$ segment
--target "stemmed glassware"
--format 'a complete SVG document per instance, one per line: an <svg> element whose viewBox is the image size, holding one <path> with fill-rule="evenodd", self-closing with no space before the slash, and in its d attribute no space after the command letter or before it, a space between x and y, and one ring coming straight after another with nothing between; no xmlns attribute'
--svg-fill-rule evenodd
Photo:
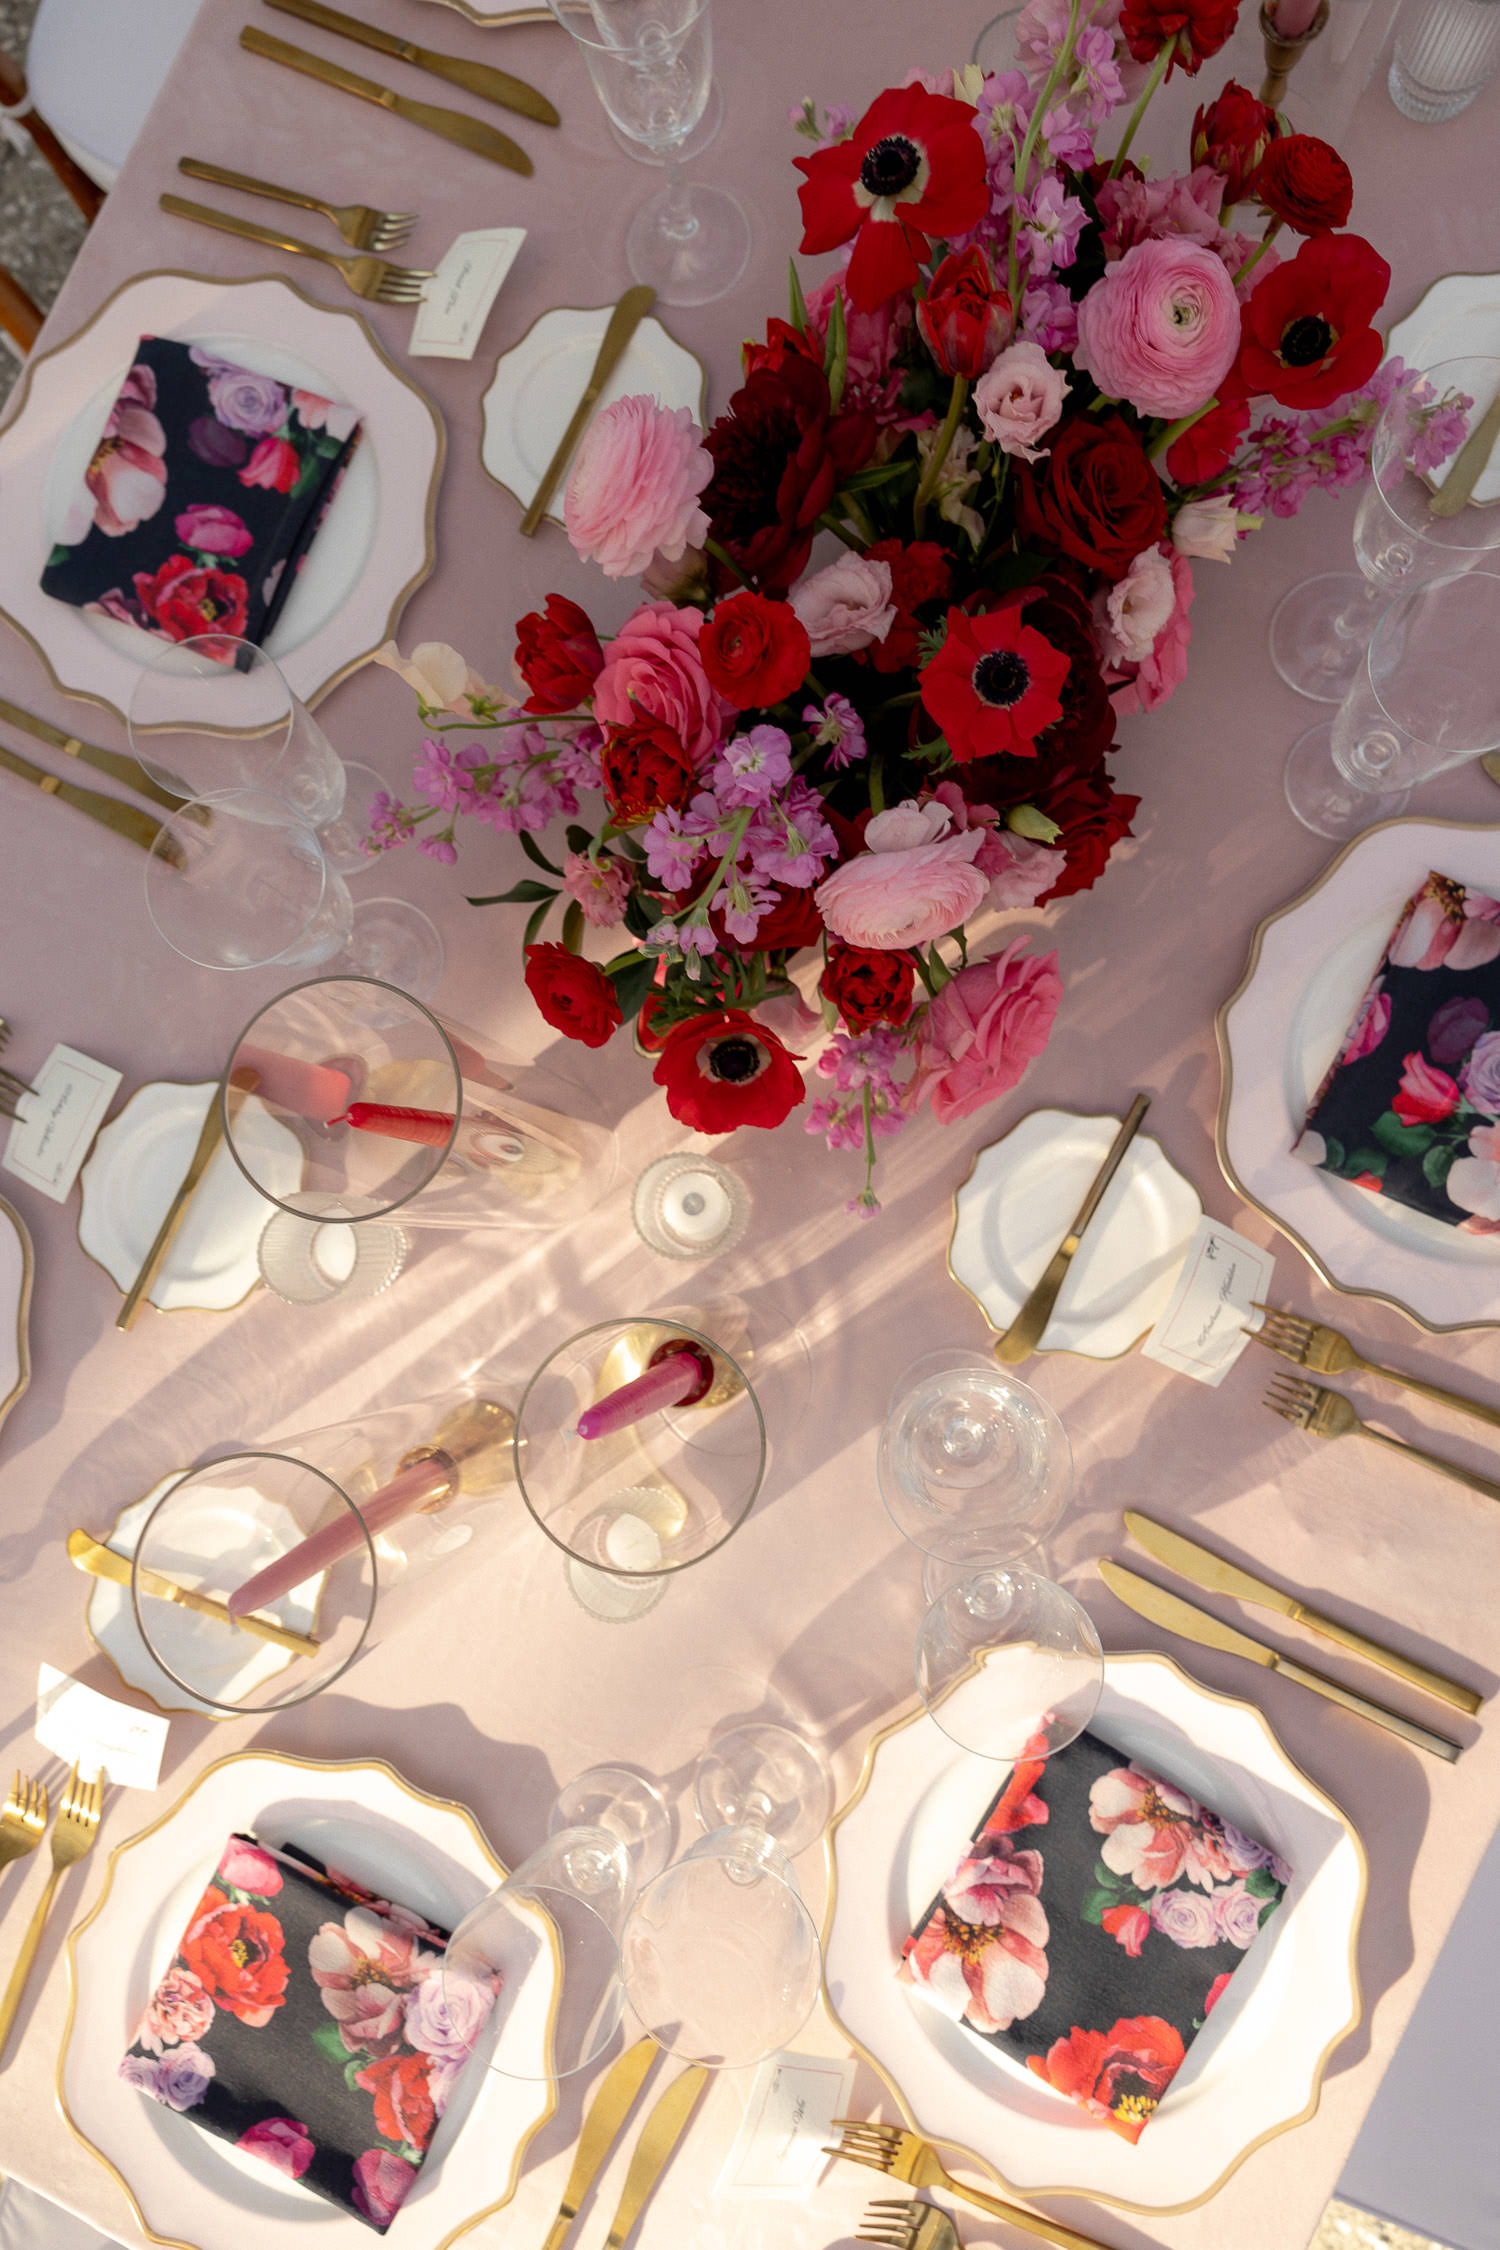
<svg viewBox="0 0 1500 2250"><path fill-rule="evenodd" d="M916 1683L923 1702L938 1727L964 1748L991 1759L1047 1758L1075 1739L1088 1726L1102 1691L1104 1671L1100 1641L1088 1613L1065 1588L1020 1567L983 1568L941 1594L924 1615L915 1644Z"/></svg>

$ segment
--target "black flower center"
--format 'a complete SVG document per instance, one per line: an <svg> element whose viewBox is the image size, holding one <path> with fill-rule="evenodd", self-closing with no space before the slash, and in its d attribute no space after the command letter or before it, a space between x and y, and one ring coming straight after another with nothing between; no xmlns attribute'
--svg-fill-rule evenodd
<svg viewBox="0 0 1500 2250"><path fill-rule="evenodd" d="M1331 325L1319 315L1301 315L1289 324L1281 336L1280 356L1284 364L1294 367L1304 367L1316 364L1326 357L1334 340Z"/></svg>
<svg viewBox="0 0 1500 2250"><path fill-rule="evenodd" d="M866 153L860 168L860 183L873 197L894 197L910 186L917 176L921 161L920 151L908 138L893 134L878 141Z"/></svg>
<svg viewBox="0 0 1500 2250"><path fill-rule="evenodd" d="M747 1084L759 1074L765 1059L764 1052L756 1041L740 1033L712 1042L707 1051L708 1074L723 1082L735 1085Z"/></svg>
<svg viewBox="0 0 1500 2250"><path fill-rule="evenodd" d="M973 686L980 699L993 708L1012 708L1025 694L1031 683L1030 671L1024 660L1014 651L998 650L983 654L974 667L972 675Z"/></svg>

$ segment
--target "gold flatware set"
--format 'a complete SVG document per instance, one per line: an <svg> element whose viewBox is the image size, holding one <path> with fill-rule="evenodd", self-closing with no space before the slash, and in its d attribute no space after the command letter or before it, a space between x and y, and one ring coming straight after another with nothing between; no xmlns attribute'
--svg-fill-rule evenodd
<svg viewBox="0 0 1500 2250"><path fill-rule="evenodd" d="M586 2195L608 2158L657 2056L662 2052L654 2040L645 2037L619 2056L599 2085L583 2121L570 2173L555 2217L541 2250L560 2250ZM644 2120L606 2241L606 2250L621 2250L684 2132L711 2073L707 2065L693 2065L678 2075L660 2096Z"/></svg>
<svg viewBox="0 0 1500 2250"><path fill-rule="evenodd" d="M364 300L387 303L416 303L433 271L406 268L365 253L345 256L170 193L163 193L157 201L164 212L239 238L319 261L338 271L352 293Z"/></svg>
<svg viewBox="0 0 1500 2250"><path fill-rule="evenodd" d="M389 212L364 204L337 205L310 194L281 186L199 158L179 158L178 171L186 176L325 216L352 249L381 255L402 247L417 221L418 214Z"/></svg>
<svg viewBox="0 0 1500 2250"><path fill-rule="evenodd" d="M1351 1401L1341 1393L1302 1379L1278 1376L1266 1391L1264 1402L1275 1413L1319 1438L1334 1438L1352 1434L1361 1435L1491 1499L1500 1500L1500 1483L1462 1468L1422 1448L1380 1430L1362 1420Z"/></svg>
<svg viewBox="0 0 1500 2250"><path fill-rule="evenodd" d="M0 769L35 786L144 850L150 851L165 834L160 823L139 808L102 793L66 781L0 745ZM164 855L175 865L181 865L180 853L168 837L160 847Z"/></svg>
<svg viewBox="0 0 1500 2250"><path fill-rule="evenodd" d="M103 1779L83 1783L75 1764L65 1789L62 1806L51 1833L52 1869L25 1936L0 2005L0 2065L4 2059L4 2048L44 1931L56 1889L64 1873L86 1855L92 1847L102 1813ZM36 1848L46 1816L46 1794L39 1784L31 1784L30 1810L22 1809L18 1816L23 1833L31 1838L19 1846L22 1852ZM22 1784L20 1774L0 1821L0 1839L13 1808L21 1804Z"/></svg>
<svg viewBox="0 0 1500 2250"><path fill-rule="evenodd" d="M850 2119L834 2120L842 2138L825 2152L879 2171L911 2187L940 2187L980 2210L1063 2250L1102 2250L1096 2239L1080 2234L1060 2221L970 2187L953 2177L943 2165L931 2143L915 2133L900 2128Z"/></svg>
<svg viewBox="0 0 1500 2250"><path fill-rule="evenodd" d="M914 2200L876 2198L868 2204L855 2239L885 2246L885 2250L964 2250L952 2218L935 2206Z"/></svg>
<svg viewBox="0 0 1500 2250"><path fill-rule="evenodd" d="M239 1629L298 1655L315 1656L319 1646L317 1639L254 1613L236 1617L222 1600L186 1588L157 1572L143 1568L137 1573L143 1592L212 1618L231 1629ZM90 1576L128 1587L133 1579L132 1558L118 1553L82 1529L75 1529L68 1535L67 1550L75 1566Z"/></svg>
<svg viewBox="0 0 1500 2250"><path fill-rule="evenodd" d="M436 135L523 176L530 176L534 169L531 157L510 137L469 113L413 99L252 26L242 28L239 43L242 49L370 103Z"/></svg>
<svg viewBox="0 0 1500 2250"><path fill-rule="evenodd" d="M493 66L428 49L381 28L369 25L317 0L265 0L268 6L438 77L495 104L548 126L557 126L561 120L553 103L527 82Z"/></svg>

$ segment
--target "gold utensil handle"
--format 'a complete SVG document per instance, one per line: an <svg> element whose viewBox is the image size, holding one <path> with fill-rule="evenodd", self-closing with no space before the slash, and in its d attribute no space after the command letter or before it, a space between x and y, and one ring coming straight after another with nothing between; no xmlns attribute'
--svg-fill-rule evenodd
<svg viewBox="0 0 1500 2250"><path fill-rule="evenodd" d="M1063 2250L1103 2250L1097 2239L1080 2234L1061 2221L1026 2209L955 2180L950 2173L947 2177L950 2190L974 2207Z"/></svg>
<svg viewBox="0 0 1500 2250"><path fill-rule="evenodd" d="M187 176L323 215L329 215L330 206L321 199L203 160L186 157L179 159L178 170Z"/></svg>
<svg viewBox="0 0 1500 2250"><path fill-rule="evenodd" d="M43 1933L57 1885L64 1870L54 1865L25 1936L0 2006L0 2062L2 2062L9 2032L18 2007Z"/></svg>
<svg viewBox="0 0 1500 2250"><path fill-rule="evenodd" d="M1149 1096L1137 1094L1093 1179L1082 1204L1054 1256L1008 1326L991 1349L1000 1364L1016 1365L1031 1355L1041 1341L1083 1235L1094 1216L1149 1108Z"/></svg>
<svg viewBox="0 0 1500 2250"><path fill-rule="evenodd" d="M230 1627L239 1629L298 1655L310 1657L317 1655L320 1645L316 1639L253 1613L238 1617L231 1617L226 1605L212 1597L201 1596L180 1587L172 1597L180 1606L211 1617Z"/></svg>
<svg viewBox="0 0 1500 2250"><path fill-rule="evenodd" d="M336 34L358 40L375 51L408 61L420 52L415 44L376 26L367 25L315 0L266 0L272 8Z"/></svg>
<svg viewBox="0 0 1500 2250"><path fill-rule="evenodd" d="M241 30L239 43L245 50L278 62L303 74L358 96L386 109L394 109L398 99L392 90L251 26Z"/></svg>
<svg viewBox="0 0 1500 2250"><path fill-rule="evenodd" d="M560 24L559 20L548 6L523 6L502 12L483 21L483 28L490 29L509 28L532 24Z"/></svg>
<svg viewBox="0 0 1500 2250"><path fill-rule="evenodd" d="M1500 1428L1500 1409L1469 1398L1422 1378L1399 1371L1356 1355L1357 1365L1365 1372L1403 1387L1434 1403L1460 1411L1493 1427Z"/></svg>
<svg viewBox="0 0 1500 2250"><path fill-rule="evenodd" d="M1500 1501L1500 1484L1456 1465L1415 1445L1379 1430L1366 1423L1361 1425L1362 1434L1387 1447L1420 1462L1452 1481L1465 1485L1491 1499Z"/></svg>
<svg viewBox="0 0 1500 2250"><path fill-rule="evenodd" d="M145 1260L126 1298L116 1322L117 1329L130 1328L164 1261L190 1199L198 1187L223 1134L225 1125L217 1089L214 1090L190 1164L165 1214ZM231 1087L226 1098L231 1117L243 1100L247 1089Z"/></svg>
<svg viewBox="0 0 1500 2250"><path fill-rule="evenodd" d="M306 255L342 271L343 261L339 256L322 248L240 218L168 193L159 196L159 206L165 212L253 242L294 254Z"/></svg>
<svg viewBox="0 0 1500 2250"><path fill-rule="evenodd" d="M1487 467L1500 434L1500 392L1481 421L1471 432L1442 485L1429 501L1429 513L1441 518L1457 515L1468 502L1479 479Z"/></svg>
<svg viewBox="0 0 1500 2250"><path fill-rule="evenodd" d="M1300 1665L1278 1653L1273 1667L1277 1672L1409 1742L1450 1763L1456 1762L1462 1753L1462 1746L1368 1699L1315 1671Z"/></svg>
<svg viewBox="0 0 1500 2250"><path fill-rule="evenodd" d="M1346 1649L1471 1715L1479 1711L1484 1697L1415 1660L1404 1655L1300 1602L1289 1613L1295 1620Z"/></svg>

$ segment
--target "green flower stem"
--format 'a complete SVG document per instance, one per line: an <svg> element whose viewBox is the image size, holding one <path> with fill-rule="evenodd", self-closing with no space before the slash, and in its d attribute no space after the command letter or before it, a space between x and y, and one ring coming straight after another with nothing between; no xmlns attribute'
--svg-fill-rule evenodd
<svg viewBox="0 0 1500 2250"><path fill-rule="evenodd" d="M876 752L870 758L868 768L868 783L871 808L877 814L885 809L883 778L884 752Z"/></svg>
<svg viewBox="0 0 1500 2250"><path fill-rule="evenodd" d="M1257 246L1234 276L1234 283L1237 288L1244 279L1264 256L1281 228L1282 222L1278 218L1269 225L1265 234Z"/></svg>
<svg viewBox="0 0 1500 2250"><path fill-rule="evenodd" d="M915 497L913 509L913 539L920 541L923 536L927 506L934 491L961 420L969 389L968 379L962 376L954 376L947 413L932 453L923 472Z"/></svg>
<svg viewBox="0 0 1500 2250"><path fill-rule="evenodd" d="M1018 217L1032 156L1053 94L1071 66L1080 22L1081 0L1070 0L1068 22L1065 37L1035 105L1015 168L1013 209ZM1019 288L1019 249L1016 226L1013 222L1009 250L1008 286L1013 312L1017 307Z"/></svg>
<svg viewBox="0 0 1500 2250"><path fill-rule="evenodd" d="M1219 401L1215 395L1197 410L1166 425L1160 433L1147 447L1148 458L1155 459L1163 455L1184 433L1218 407Z"/></svg>
<svg viewBox="0 0 1500 2250"><path fill-rule="evenodd" d="M1108 175L1111 180L1119 176L1147 107L1160 86L1177 51L1183 34L1179 33L1165 43L1159 52L1126 127L1123 138Z"/></svg>
<svg viewBox="0 0 1500 2250"><path fill-rule="evenodd" d="M873 1110L871 1088L867 1082L862 1092L865 1151L865 1179L863 1191L858 1200L868 1206L874 1206L873 1181L877 1158L872 1122Z"/></svg>
<svg viewBox="0 0 1500 2250"><path fill-rule="evenodd" d="M742 586L751 587L751 582L718 540L710 537L705 540L705 551L732 573Z"/></svg>
<svg viewBox="0 0 1500 2250"><path fill-rule="evenodd" d="M848 547L857 553L863 553L864 549L863 542L829 511L824 511L817 519L820 527L830 531Z"/></svg>

